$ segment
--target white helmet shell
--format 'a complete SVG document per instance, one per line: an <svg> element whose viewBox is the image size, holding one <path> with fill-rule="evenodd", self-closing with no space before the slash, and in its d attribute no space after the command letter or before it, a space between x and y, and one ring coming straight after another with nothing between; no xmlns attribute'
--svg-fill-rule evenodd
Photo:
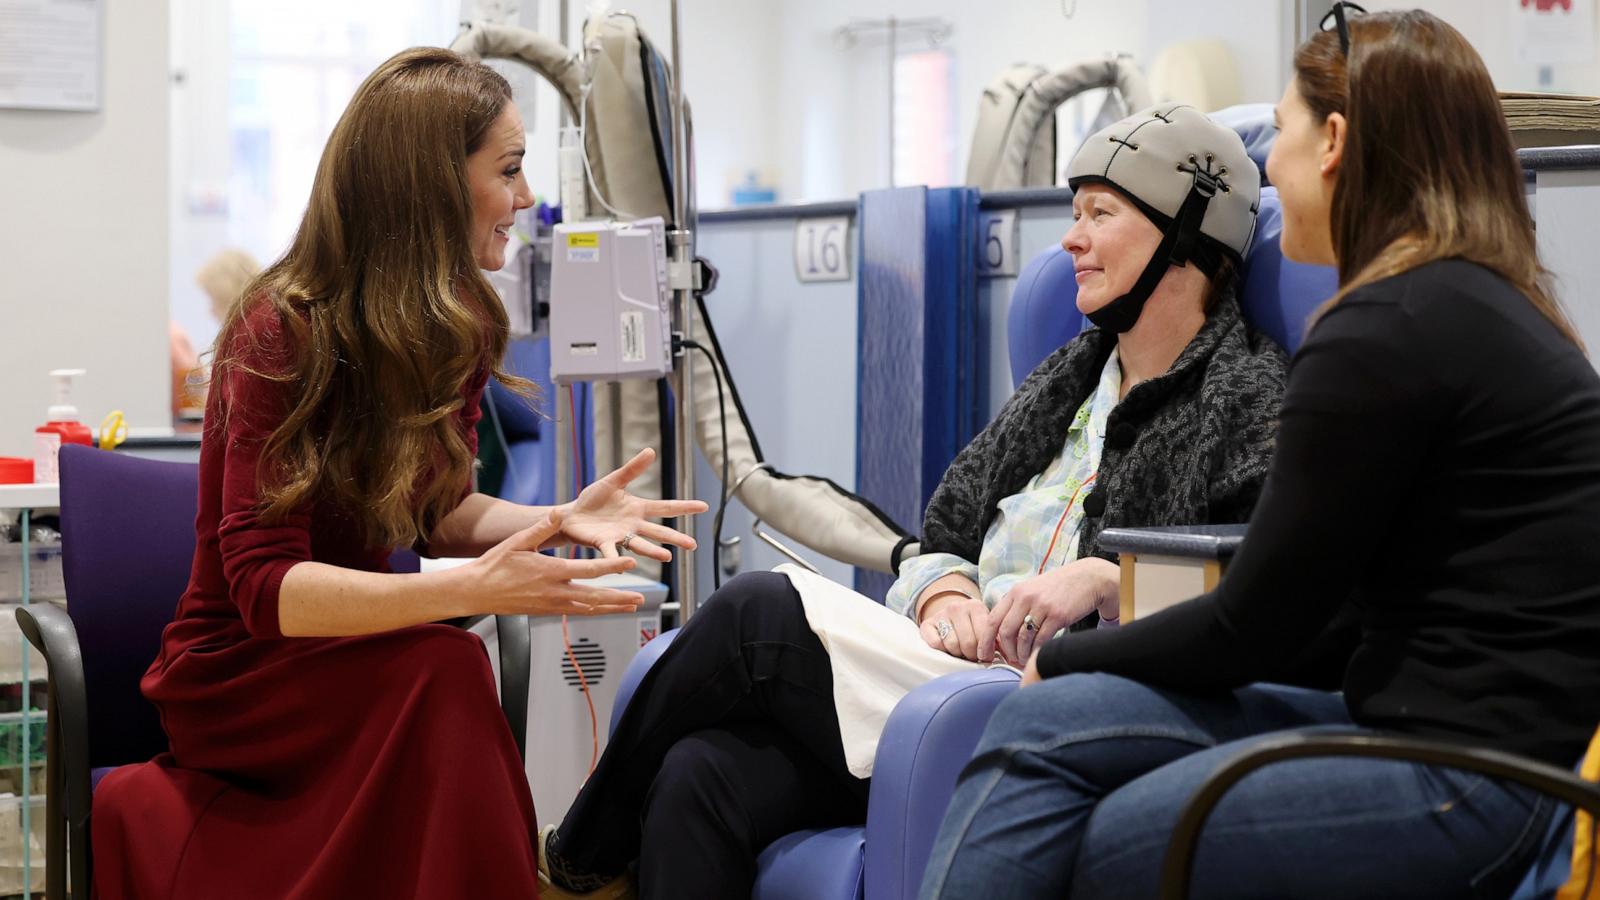
<svg viewBox="0 0 1600 900"><path fill-rule="evenodd" d="M1260 197L1260 174L1238 134L1188 105L1168 103L1146 109L1110 125L1088 138L1069 166L1068 183L1074 191L1084 184L1105 183L1131 198L1164 232L1194 187L1199 169L1220 185L1207 206L1200 232L1242 260L1253 236Z"/></svg>

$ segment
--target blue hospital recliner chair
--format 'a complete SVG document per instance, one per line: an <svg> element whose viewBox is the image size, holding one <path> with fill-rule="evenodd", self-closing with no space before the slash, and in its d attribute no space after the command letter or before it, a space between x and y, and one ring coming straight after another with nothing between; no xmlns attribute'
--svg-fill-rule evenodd
<svg viewBox="0 0 1600 900"><path fill-rule="evenodd" d="M552 505L554 501L554 423L542 415L523 398L492 377L486 386L484 398L484 415L504 439L505 471L498 494L501 498L524 505ZM510 372L534 381L552 409L555 388L550 379L550 355L548 338L535 340L521 339L508 342L504 364Z"/></svg>
<svg viewBox="0 0 1600 900"><path fill-rule="evenodd" d="M966 765L993 710L1015 687L1018 676L1005 669L961 673L936 679L906 695L889 717L877 753L866 822L863 826L802 831L778 839L759 856L755 900L908 900L916 895L928 857L959 772ZM1291 351L1301 343L1308 316L1335 291L1336 277L1331 269L1286 262L1278 247L1282 218L1275 190L1264 188L1257 230L1243 267L1241 303L1247 320ZM1087 323L1075 307L1076 288L1071 257L1057 245L1034 258L1019 275L1008 312L1008 343L1014 383L1018 383L1045 358L1079 333ZM636 686L677 634L672 630L651 641L626 669L620 681L611 723L613 730Z"/></svg>

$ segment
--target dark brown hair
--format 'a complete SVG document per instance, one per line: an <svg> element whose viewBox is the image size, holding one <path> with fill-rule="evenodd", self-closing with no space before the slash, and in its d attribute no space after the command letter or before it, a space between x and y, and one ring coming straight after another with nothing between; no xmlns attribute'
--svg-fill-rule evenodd
<svg viewBox="0 0 1600 900"><path fill-rule="evenodd" d="M1342 160L1331 203L1330 232L1341 285L1330 306L1355 289L1436 260L1459 257L1491 269L1516 286L1563 334L1581 347L1582 342L1554 295L1550 276L1540 263L1524 189L1524 178L1492 80L1479 55L1458 31L1429 13L1415 10L1360 15L1349 20L1350 46L1347 61L1334 32L1321 32L1297 48L1294 60L1299 93L1319 123L1338 112L1348 123Z"/></svg>
<svg viewBox="0 0 1600 900"><path fill-rule="evenodd" d="M456 421L468 380L485 370L522 392L531 394L532 384L500 370L509 330L505 311L475 261L469 236L473 213L466 163L512 98L508 82L488 67L439 48L415 48L382 63L358 88L323 150L306 210L289 250L247 289L248 302L236 304L217 339L214 380L224 386L231 372L272 380L287 394L285 416L263 443L258 477L265 518L275 521L308 501L331 500L359 522L373 546L411 545L453 509L470 480L473 457ZM263 335L275 336L278 346L263 346Z"/></svg>

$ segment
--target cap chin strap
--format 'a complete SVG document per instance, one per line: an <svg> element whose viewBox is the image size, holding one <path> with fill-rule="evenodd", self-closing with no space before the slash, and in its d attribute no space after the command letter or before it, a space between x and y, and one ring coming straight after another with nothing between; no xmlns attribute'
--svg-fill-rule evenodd
<svg viewBox="0 0 1600 900"><path fill-rule="evenodd" d="M1218 191L1227 189L1216 177L1197 166L1189 170L1195 174L1194 184L1173 220L1164 233L1162 240L1131 290L1094 311L1086 314L1091 323L1100 328L1120 334L1130 331L1138 321L1145 305L1170 267L1180 267L1197 258L1200 249L1201 227L1210 201Z"/></svg>

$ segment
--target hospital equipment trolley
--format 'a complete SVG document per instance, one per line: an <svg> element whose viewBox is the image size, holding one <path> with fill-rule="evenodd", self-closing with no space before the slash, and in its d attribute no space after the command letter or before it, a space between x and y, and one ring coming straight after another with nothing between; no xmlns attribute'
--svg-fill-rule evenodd
<svg viewBox="0 0 1600 900"><path fill-rule="evenodd" d="M54 799L43 792L46 752L46 668L42 654L30 646L17 628L14 608L40 602L65 603L60 544L32 541L32 526L40 513L54 514L60 505L58 484L0 484L0 520L13 524L21 542L0 542L0 897L30 896L45 889L44 845L48 806Z"/></svg>

